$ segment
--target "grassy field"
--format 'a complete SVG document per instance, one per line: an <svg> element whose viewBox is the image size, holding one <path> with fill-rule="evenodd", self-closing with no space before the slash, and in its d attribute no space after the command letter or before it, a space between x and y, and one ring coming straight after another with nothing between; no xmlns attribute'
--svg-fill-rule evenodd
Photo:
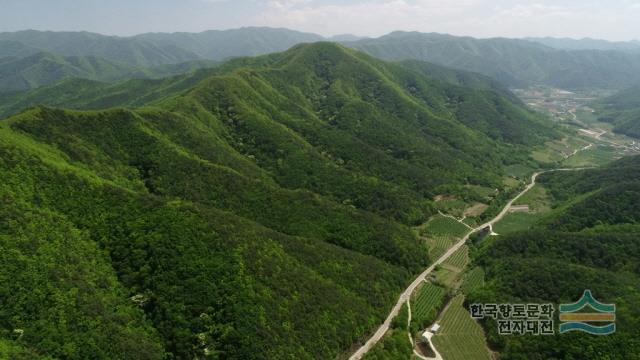
<svg viewBox="0 0 640 360"><path fill-rule="evenodd" d="M452 236L462 238L469 230L466 226L455 220L451 218L440 215L435 215L421 230L421 234L427 236L433 237L440 236Z"/></svg>
<svg viewBox="0 0 640 360"><path fill-rule="evenodd" d="M444 359L451 360L490 360L491 357L486 345L485 337L481 326L472 319L463 304L464 300L464 296L460 295L453 299L450 305L443 314L439 322L441 326L441 330L433 339L433 343Z"/></svg>

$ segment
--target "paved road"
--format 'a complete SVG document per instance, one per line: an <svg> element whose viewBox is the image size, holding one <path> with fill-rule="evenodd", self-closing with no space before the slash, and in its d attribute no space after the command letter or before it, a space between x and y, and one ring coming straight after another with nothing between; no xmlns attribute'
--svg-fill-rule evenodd
<svg viewBox="0 0 640 360"><path fill-rule="evenodd" d="M509 201L498 215L491 220L469 231L459 242L454 245L443 255L415 279L405 290L400 296L397 302L388 315L385 321L367 341L364 345L357 350L348 360L359 360L380 340L388 330L393 320L398 314L403 304L409 300L412 294L421 282L423 282L430 273L439 265L448 259L449 257L463 246L472 234L487 227L491 227L505 216L515 201L535 186L536 180L540 174L547 172L558 171L565 171L582 170L580 169L557 169L538 172L532 175L530 183L519 194Z"/></svg>

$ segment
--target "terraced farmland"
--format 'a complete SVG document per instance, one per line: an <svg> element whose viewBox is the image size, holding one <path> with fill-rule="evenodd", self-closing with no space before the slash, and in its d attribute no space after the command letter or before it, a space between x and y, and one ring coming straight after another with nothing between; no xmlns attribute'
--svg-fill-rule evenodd
<svg viewBox="0 0 640 360"><path fill-rule="evenodd" d="M431 236L452 236L462 238L469 231L468 227L455 220L451 218L440 215L435 215L425 226L421 232L422 235Z"/></svg>
<svg viewBox="0 0 640 360"><path fill-rule="evenodd" d="M465 293L469 292L484 285L484 270L480 267L476 267L466 273L464 277L463 282L461 286L461 290Z"/></svg>
<svg viewBox="0 0 640 360"><path fill-rule="evenodd" d="M451 360L490 360L491 358L489 351L486 346L486 342L483 331L480 325L472 319L463 304L464 300L464 296L460 295L453 299L450 305L440 319L441 330L433 339L434 346L441 354L444 359Z"/></svg>
<svg viewBox="0 0 640 360"><path fill-rule="evenodd" d="M469 250L467 246L463 246L454 253L442 264L446 267L459 272L463 270L466 266L469 260L469 256L468 252Z"/></svg>
<svg viewBox="0 0 640 360"><path fill-rule="evenodd" d="M434 321L437 315L438 310L443 304L446 292L445 289L429 282L425 282L419 290L414 296L411 301L412 319L412 329L420 330L424 328Z"/></svg>
<svg viewBox="0 0 640 360"><path fill-rule="evenodd" d="M427 239L427 243L429 248L429 256L432 261L434 261L439 258L452 246L459 240L455 237L449 236L436 236Z"/></svg>

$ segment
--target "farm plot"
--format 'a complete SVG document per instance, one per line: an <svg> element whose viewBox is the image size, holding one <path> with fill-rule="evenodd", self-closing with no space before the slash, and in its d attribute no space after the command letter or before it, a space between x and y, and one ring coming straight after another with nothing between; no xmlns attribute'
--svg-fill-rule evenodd
<svg viewBox="0 0 640 360"><path fill-rule="evenodd" d="M463 306L464 296L460 295L453 299L450 305L442 316L439 322L441 326L440 332L433 337L433 343L444 359L451 360L490 360L491 356L487 347L485 337L481 326L471 318L469 313Z"/></svg>
<svg viewBox="0 0 640 360"><path fill-rule="evenodd" d="M441 236L450 236L462 238L469 231L468 227L452 218L440 215L436 215L429 221L421 231L421 235L430 237Z"/></svg>
<svg viewBox="0 0 640 360"><path fill-rule="evenodd" d="M461 290L465 293L472 291L477 288L484 286L484 270L480 267L476 267L466 273L463 279L462 285L461 286Z"/></svg>
<svg viewBox="0 0 640 360"><path fill-rule="evenodd" d="M435 321L438 311L442 307L446 293L445 289L429 282L425 282L411 300L412 320L412 329L422 329L427 326L432 322Z"/></svg>
<svg viewBox="0 0 640 360"><path fill-rule="evenodd" d="M440 257L452 246L459 240L455 237L449 236L434 236L426 240L429 250L429 256L432 261L436 260Z"/></svg>
<svg viewBox="0 0 640 360"><path fill-rule="evenodd" d="M443 264L443 266L452 270L456 272L461 272L466 266L469 260L469 250L467 245L463 246L450 256Z"/></svg>

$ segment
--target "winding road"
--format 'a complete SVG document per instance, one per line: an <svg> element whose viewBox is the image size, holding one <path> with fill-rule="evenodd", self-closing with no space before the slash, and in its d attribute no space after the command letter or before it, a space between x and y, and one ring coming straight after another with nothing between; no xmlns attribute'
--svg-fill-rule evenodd
<svg viewBox="0 0 640 360"><path fill-rule="evenodd" d="M500 213L491 220L477 227L470 230L460 241L455 244L443 255L416 278L405 290L400 296L397 302L388 315L384 322L376 331L348 360L360 360L373 346L379 342L388 330L393 320L398 314L401 309L403 304L408 301L415 290L437 266L445 261L465 244L471 235L487 227L493 227L494 224L503 219L506 214L508 214L510 207L522 196L536 185L536 179L543 173L559 171L570 171L583 170L586 168L575 168L571 169L556 169L537 172L532 175L530 183L519 193L507 203Z"/></svg>

